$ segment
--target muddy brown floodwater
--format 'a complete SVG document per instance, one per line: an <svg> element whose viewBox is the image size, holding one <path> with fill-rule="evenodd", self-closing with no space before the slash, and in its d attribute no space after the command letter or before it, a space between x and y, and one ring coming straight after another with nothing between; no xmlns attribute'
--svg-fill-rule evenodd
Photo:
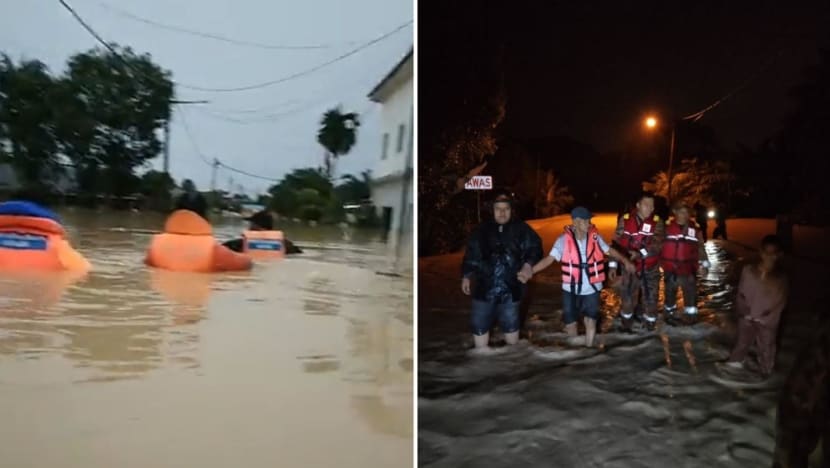
<svg viewBox="0 0 830 468"><path fill-rule="evenodd" d="M412 465L412 333L412 279L376 275L377 270L388 270L387 248L376 235L333 228L286 227L287 235L307 252L278 262L257 264L252 272L208 275L158 272L141 263L152 233L164 222L158 215L67 210L62 213L74 245L92 262L94 270L85 280L63 276L0 279L0 465L13 467L324 467L408 467ZM242 221L224 221L215 228L218 239L227 240L242 231Z"/></svg>

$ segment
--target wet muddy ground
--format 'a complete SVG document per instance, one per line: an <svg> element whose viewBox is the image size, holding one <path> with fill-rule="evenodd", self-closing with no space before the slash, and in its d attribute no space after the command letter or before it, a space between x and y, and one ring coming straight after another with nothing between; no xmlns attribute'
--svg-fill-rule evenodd
<svg viewBox="0 0 830 468"><path fill-rule="evenodd" d="M620 301L611 291L603 291L602 328L598 349L587 349L565 337L561 320L561 280L556 265L534 279L529 292L522 340L518 346L505 347L497 333L493 340L495 347L487 352L473 352L469 327L469 298L460 294L460 254L421 259L419 271L419 465L431 467L668 467L770 467L775 443L775 409L781 386L800 344L811 330L805 311L818 306L817 291L822 280L791 264L797 275L793 302L783 323L778 372L771 380L761 383L742 383L721 374L715 363L726 358L734 341L734 315L732 311L736 268L753 253L729 244L709 242L706 247L714 266L699 285L701 321L693 326L673 327L661 323L653 334L644 331L631 335L617 332L615 319ZM543 235L546 253L561 228L539 222L533 226ZM606 237L611 222L600 218Z"/></svg>

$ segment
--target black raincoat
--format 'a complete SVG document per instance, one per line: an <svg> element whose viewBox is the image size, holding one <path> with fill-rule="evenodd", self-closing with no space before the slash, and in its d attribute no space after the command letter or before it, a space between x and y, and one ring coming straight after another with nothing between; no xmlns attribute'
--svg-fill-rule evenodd
<svg viewBox="0 0 830 468"><path fill-rule="evenodd" d="M524 294L525 286L518 280L517 275L525 263L535 265L543 256L541 237L524 221L513 220L501 226L492 219L480 225L471 235L465 253L462 266L462 275L474 280L474 289L472 293L474 299L494 303L519 302Z"/></svg>

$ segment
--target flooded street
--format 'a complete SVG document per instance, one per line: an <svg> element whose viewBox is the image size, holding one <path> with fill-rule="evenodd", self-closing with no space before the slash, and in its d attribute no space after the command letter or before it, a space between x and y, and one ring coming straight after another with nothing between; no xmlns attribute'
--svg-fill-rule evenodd
<svg viewBox="0 0 830 468"><path fill-rule="evenodd" d="M0 458L3 466L26 467L150 467L270 467L277 466L406 467L412 465L412 280L375 274L388 268L385 246L374 233L345 232L339 228L286 227L286 235L306 252L278 262L258 263L251 272L207 275L164 272L150 269L142 263L151 235L163 225L162 216L124 212L97 214L78 210L61 212L75 247L93 263L93 272L83 281L63 276L30 279L4 278L0 282L0 410ZM242 221L220 221L214 232L221 242L236 236L244 228Z"/></svg>
<svg viewBox="0 0 830 468"><path fill-rule="evenodd" d="M775 446L775 410L781 386L799 347L810 334L810 322L804 318L808 308L817 305L804 296L793 299L792 316L783 320L777 372L768 383L741 383L724 379L714 363L725 359L734 342L735 320L732 308L735 281L727 278L750 252L725 250L725 243L708 242L707 250L714 267L700 283L701 323L687 327L673 327L660 324L654 333L623 334L616 331L614 320L620 303L614 294L603 292L601 349L588 349L566 338L561 321L561 273L556 265L532 280L522 340L516 347L505 347L500 334L494 335L495 347L487 352L473 352L469 327L469 298L461 294L458 279L460 254L421 259L419 273L419 465L436 468L525 466L530 467L770 467ZM826 275L798 279L797 293L814 290ZM553 240L546 232L561 232L561 227L533 225L543 236L547 253Z"/></svg>

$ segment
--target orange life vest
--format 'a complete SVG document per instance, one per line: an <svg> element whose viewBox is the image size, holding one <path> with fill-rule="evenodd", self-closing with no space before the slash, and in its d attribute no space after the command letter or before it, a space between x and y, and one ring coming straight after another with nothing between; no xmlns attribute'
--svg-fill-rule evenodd
<svg viewBox="0 0 830 468"><path fill-rule="evenodd" d="M24 270L57 271L69 270L78 271L88 271L91 267L88 261L70 246L64 228L57 222L51 219L27 216L9 215L0 215L0 269L20 271Z"/></svg>
<svg viewBox="0 0 830 468"><path fill-rule="evenodd" d="M284 258L285 254L285 245L283 231L248 230L243 233L243 252L248 255L255 258L272 259Z"/></svg>
<svg viewBox="0 0 830 468"><path fill-rule="evenodd" d="M664 272L675 273L679 275L687 275L695 273L698 269L699 255L699 241L697 237L697 226L691 222L686 226L680 226L674 219L670 219L666 226L665 239L661 249L660 264Z"/></svg>
<svg viewBox="0 0 830 468"><path fill-rule="evenodd" d="M595 226L591 225L588 230L586 244L586 252L580 252L575 237L573 226L566 226L564 236L564 246L561 260L562 278L563 284L580 285L581 288L583 269L587 272L590 284L594 285L601 283L605 280L605 255L600 247L598 240L599 235Z"/></svg>
<svg viewBox="0 0 830 468"><path fill-rule="evenodd" d="M636 212L624 214L623 232L618 240L619 244L624 248L630 251L641 251L649 248L653 241L655 229L660 220L656 214L644 220L640 220ZM659 256L646 256L645 262L640 261L636 262L637 268L642 271L644 262L644 269L651 269L656 267L659 262Z"/></svg>
<svg viewBox="0 0 830 468"><path fill-rule="evenodd" d="M144 263L151 266L173 271L188 272L211 272L249 270L253 265L249 257L232 251L216 242L209 223L203 218L194 212L187 210L178 210L171 214L166 221L163 234L154 235Z"/></svg>

